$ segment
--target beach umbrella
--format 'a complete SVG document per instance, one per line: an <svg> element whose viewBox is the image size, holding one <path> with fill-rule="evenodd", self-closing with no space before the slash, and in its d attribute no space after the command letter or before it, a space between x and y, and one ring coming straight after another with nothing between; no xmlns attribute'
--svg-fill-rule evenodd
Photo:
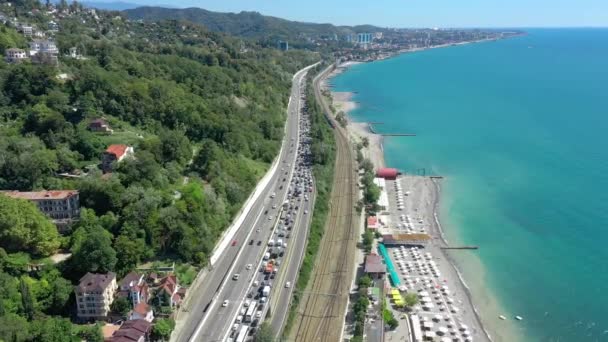
<svg viewBox="0 0 608 342"><path fill-rule="evenodd" d="M436 321L440 321L444 318L442 317L444 316L437 314L433 316L433 320Z"/></svg>
<svg viewBox="0 0 608 342"><path fill-rule="evenodd" d="M452 307L451 310L452 313L457 313L459 312L459 308L456 307Z"/></svg>
<svg viewBox="0 0 608 342"><path fill-rule="evenodd" d="M470 332L467 330L466 330L462 332L462 335L466 337L470 336Z"/></svg>
<svg viewBox="0 0 608 342"><path fill-rule="evenodd" d="M452 340L448 337L443 337L441 340L441 342L452 342Z"/></svg>
<svg viewBox="0 0 608 342"><path fill-rule="evenodd" d="M460 326L459 330L464 331L466 331L468 328L469 327L465 324L460 324Z"/></svg>

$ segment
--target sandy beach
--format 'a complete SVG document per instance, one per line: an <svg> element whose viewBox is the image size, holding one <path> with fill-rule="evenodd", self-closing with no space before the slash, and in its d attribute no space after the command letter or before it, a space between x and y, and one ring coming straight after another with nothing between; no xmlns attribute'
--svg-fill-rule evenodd
<svg viewBox="0 0 608 342"><path fill-rule="evenodd" d="M470 251L447 251L441 248L449 245L439 219L439 204L441 189L440 180L420 176L404 175L396 181L387 182L386 188L390 200L395 201L394 190L395 182L399 182L403 189L409 191L404 210L397 212L396 205L392 203L388 211L387 221L392 221L384 233L400 233L394 230L400 215L404 214L419 219L424 222L428 234L432 236L432 242L425 248L425 252L430 252L441 271L443 281L452 290L453 296L461 310L458 315L458 321L468 324L476 341L493 341L497 342L519 340L514 335L508 332L514 330L507 328L512 322L487 317L482 321L479 312L475 307L470 289L463 278L460 269L464 259L461 255L467 253L475 253ZM376 168L387 166L384 159L383 142L383 136L371 132L367 123L363 122L354 122L348 115L353 110L357 108L357 103L353 101L353 93L332 91L330 83L327 79L323 81L322 87L330 92L335 111L343 111L347 114L348 120L347 128L353 142L360 143L365 137L369 142L368 147L363 149L364 156L371 160ZM493 307L496 313L499 306L494 299L488 292L484 291L481 298L474 297L486 307ZM473 280L483 282L483 268L479 261L466 265L468 274L472 268L479 270L480 276ZM342 72L355 63L350 63L339 66L333 73L329 75L328 79ZM484 323L489 322L493 332L500 328L500 333L493 336L484 328ZM393 336L389 333L386 340L401 340L400 336ZM467 260L476 258L467 256ZM425 312L419 312L423 317ZM422 311L418 307L415 311ZM451 255L458 252L460 255Z"/></svg>

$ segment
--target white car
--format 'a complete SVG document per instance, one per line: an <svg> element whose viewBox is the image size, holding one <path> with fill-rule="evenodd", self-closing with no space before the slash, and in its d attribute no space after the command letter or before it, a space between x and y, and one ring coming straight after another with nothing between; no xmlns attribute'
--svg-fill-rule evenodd
<svg viewBox="0 0 608 342"><path fill-rule="evenodd" d="M274 198L276 195L276 193L274 192L269 196L272 198Z"/></svg>
<svg viewBox="0 0 608 342"><path fill-rule="evenodd" d="M222 307L227 307L229 303L229 300L224 300L222 304Z"/></svg>
<svg viewBox="0 0 608 342"><path fill-rule="evenodd" d="M239 279L240 275L241 274L234 274L232 279L236 281L237 280Z"/></svg>
<svg viewBox="0 0 608 342"><path fill-rule="evenodd" d="M291 284L289 281L285 283L285 288L290 288Z"/></svg>
<svg viewBox="0 0 608 342"><path fill-rule="evenodd" d="M308 210L306 210L305 209L304 214L308 214Z"/></svg>

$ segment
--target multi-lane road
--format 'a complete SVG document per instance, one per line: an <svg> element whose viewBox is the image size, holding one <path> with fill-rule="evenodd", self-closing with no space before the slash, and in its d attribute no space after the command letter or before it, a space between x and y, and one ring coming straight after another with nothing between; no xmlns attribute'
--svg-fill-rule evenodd
<svg viewBox="0 0 608 342"><path fill-rule="evenodd" d="M207 272L199 285L188 294L187 314L178 325L172 336L173 341L224 341L228 339L234 325L234 320L238 315L254 281L258 280L261 275L259 268L271 237L276 240L276 232L279 225L278 218L282 210L296 166L296 160L299 151L302 101L301 99L303 82L310 66L297 72L293 79L284 138L276 170L256 201L251 206L229 245L217 256L211 269ZM284 256L285 261L276 277L281 279L283 283L275 282L274 287L280 286L284 287L287 281L293 282L294 273L289 271L293 265L287 266L293 255L299 255L305 244L304 234L308 227L312 198L307 201L301 201L294 215L290 238L282 238L287 244ZM284 298L289 291L281 291L279 297ZM269 304L266 304L262 311L267 312ZM235 274L239 275L237 280L233 279Z"/></svg>

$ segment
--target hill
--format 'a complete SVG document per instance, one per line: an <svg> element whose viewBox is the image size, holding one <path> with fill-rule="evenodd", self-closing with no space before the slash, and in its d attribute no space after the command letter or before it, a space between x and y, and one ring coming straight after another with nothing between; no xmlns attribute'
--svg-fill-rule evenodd
<svg viewBox="0 0 608 342"><path fill-rule="evenodd" d="M224 13L210 11L199 8L193 8L177 9L145 6L133 9L125 10L124 13L131 19L137 20L154 21L170 19L184 20L203 25L212 31L222 32L242 37L261 39L288 39L330 37L334 35L342 36L346 34L361 32L382 31L382 28L369 25L361 26L336 26L325 23L311 23L294 21L263 15L257 12Z"/></svg>

